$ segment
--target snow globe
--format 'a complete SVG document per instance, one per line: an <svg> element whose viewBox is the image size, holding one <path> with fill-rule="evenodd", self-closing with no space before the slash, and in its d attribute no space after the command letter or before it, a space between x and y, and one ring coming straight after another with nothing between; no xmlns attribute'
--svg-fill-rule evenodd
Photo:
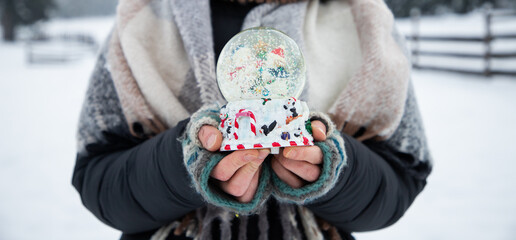
<svg viewBox="0 0 516 240"><path fill-rule="evenodd" d="M305 85L305 65L303 56L295 41L282 32L272 28L259 27L245 30L234 36L224 47L217 62L217 79L220 90L228 103L221 108L219 129L223 134L224 138L220 150L225 151L248 149L261 149L270 148L273 154L279 153L279 147L296 146L313 146L313 140L309 118L309 110L306 103L298 99Z"/></svg>

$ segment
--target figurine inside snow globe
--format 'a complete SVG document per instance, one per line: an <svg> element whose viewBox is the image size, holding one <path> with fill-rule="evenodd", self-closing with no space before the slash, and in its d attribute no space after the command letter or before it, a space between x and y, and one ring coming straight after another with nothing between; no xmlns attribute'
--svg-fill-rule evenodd
<svg viewBox="0 0 516 240"><path fill-rule="evenodd" d="M310 126L309 121L309 110L306 103L298 99L305 85L305 65L303 56L295 41L283 33L272 28L260 27L245 30L235 36L226 44L221 53L217 65L217 79L219 87L223 95L228 102L220 111L221 122L219 128L224 137L220 151L228 151L246 149L257 149L270 148L272 153L278 153L280 147L301 146L308 146L313 145L313 138L306 126Z"/></svg>

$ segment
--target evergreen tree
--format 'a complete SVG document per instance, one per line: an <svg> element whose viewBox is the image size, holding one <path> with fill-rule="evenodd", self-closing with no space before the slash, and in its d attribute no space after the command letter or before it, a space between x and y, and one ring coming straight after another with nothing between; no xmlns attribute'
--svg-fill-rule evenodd
<svg viewBox="0 0 516 240"><path fill-rule="evenodd" d="M1 19L3 32L3 36L4 40L9 41L15 41L15 31L17 26L22 25L32 24L40 20L48 19L49 16L48 13L51 8L55 7L53 0L0 0Z"/></svg>

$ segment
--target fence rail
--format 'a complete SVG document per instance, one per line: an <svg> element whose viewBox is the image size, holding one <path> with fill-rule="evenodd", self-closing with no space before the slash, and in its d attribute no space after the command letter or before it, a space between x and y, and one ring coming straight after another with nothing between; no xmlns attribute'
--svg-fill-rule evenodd
<svg viewBox="0 0 516 240"><path fill-rule="evenodd" d="M485 32L483 36L455 36L433 35L421 35L419 27L420 21L420 15L418 10L412 11L412 34L406 37L412 43L413 67L417 69L421 69L442 71L490 76L499 75L516 76L516 71L505 71L493 69L491 62L494 59L507 59L516 58L516 52L492 52L492 44L497 40L514 40L516 44L516 33L498 34L492 34L493 19L512 16L516 16L516 11L493 11L490 7L486 7L484 12ZM420 56L446 57L455 58L478 59L484 59L484 69L476 71L472 70L468 70L450 67L442 67L422 65L419 60ZM465 42L483 44L484 48L484 53L470 53L454 52L438 51L420 50L420 42Z"/></svg>
<svg viewBox="0 0 516 240"><path fill-rule="evenodd" d="M27 41L26 48L26 58L29 63L48 63L65 62L81 58L86 52L96 52L98 48L98 44L94 37L90 35L82 33L67 33L56 35L50 35L39 33L34 35ZM59 50L48 46L52 44L52 43L60 45Z"/></svg>
<svg viewBox="0 0 516 240"><path fill-rule="evenodd" d="M408 40L415 41L448 41L469 42L486 42L495 40L500 39L516 39L516 34L500 34L496 35L482 37L478 37L450 36L434 36L426 35L428 36L422 35L410 35L406 37Z"/></svg>
<svg viewBox="0 0 516 240"><path fill-rule="evenodd" d="M419 52L415 52L411 53L414 55L423 56L435 56L446 57L467 58L516 58L516 52L512 53L489 53L487 54L461 53L443 52L435 51L417 51Z"/></svg>

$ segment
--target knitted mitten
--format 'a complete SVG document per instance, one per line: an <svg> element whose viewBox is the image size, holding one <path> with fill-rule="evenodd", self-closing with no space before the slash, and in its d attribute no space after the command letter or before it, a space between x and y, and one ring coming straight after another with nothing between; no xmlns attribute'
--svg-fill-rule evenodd
<svg viewBox="0 0 516 240"><path fill-rule="evenodd" d="M327 137L325 141L321 142L313 142L316 146L320 147L323 153L323 162L321 166L321 174L317 180L300 188L293 188L284 182L272 171L271 175L273 188L273 194L277 199L288 202L293 202L299 204L306 204L326 194L329 190L333 188L339 177L341 170L346 164L346 157L343 139L328 116L322 113L314 112L316 113L311 113L310 121L318 120L324 123L327 128Z"/></svg>
<svg viewBox="0 0 516 240"><path fill-rule="evenodd" d="M269 167L264 164L262 170L259 180L258 188L254 197L249 203L241 203L237 201L231 196L221 190L210 178L210 174L213 169L228 153L216 152L211 152L204 149L198 137L198 133L202 126L206 125L210 125L217 128L220 122L219 113L220 107L216 105L210 105L202 108L192 115L188 124L184 135L182 139L184 162L189 172L196 190L201 194L208 203L242 214L249 214L255 212L265 201L270 195L270 186L269 181L271 171Z"/></svg>

